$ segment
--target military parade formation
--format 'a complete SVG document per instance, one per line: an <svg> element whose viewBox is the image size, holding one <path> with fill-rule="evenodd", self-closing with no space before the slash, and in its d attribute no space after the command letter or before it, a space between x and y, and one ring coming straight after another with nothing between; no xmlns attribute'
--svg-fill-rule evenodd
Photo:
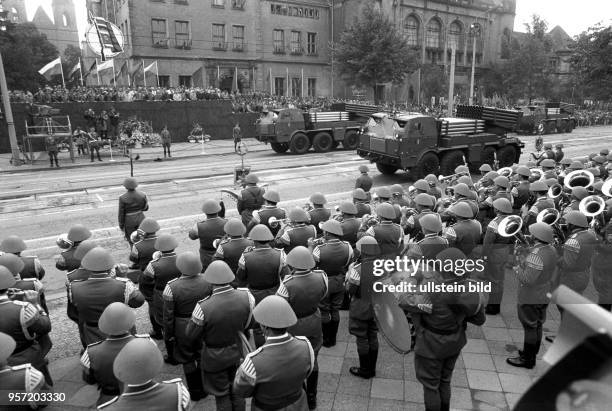
<svg viewBox="0 0 612 411"><path fill-rule="evenodd" d="M304 410L317 408L318 355L322 347L335 347L340 325L340 310L348 309L348 332L355 337L359 365L349 369L356 378L375 378L379 350L378 333L390 342L398 338L381 325L388 320L372 304L373 262L401 257L426 261L411 277L421 284L442 285L475 282L490 284L490 293L473 295L458 293L416 293L408 298L398 296L398 303L408 321L416 375L423 388L425 410L449 410L452 402L450 384L455 364L466 342L466 324L484 325L487 315L499 315L506 282L512 271L519 285L515 312L524 330L524 343L518 355L506 359L510 366L533 369L544 338L543 329L551 291L562 284L582 295L592 279L599 305L610 311L612 300L612 281L608 270L612 260L612 155L606 148L585 158L569 159L546 143L526 164L497 169L496 165L482 164L477 180L463 164L450 176L427 175L407 188L399 184L375 187L367 166L360 166L351 197L331 208L324 193L313 193L305 206L281 209L282 193L259 186L260 180L253 172L244 176L242 193L234 195L238 218L225 218L225 203L209 198L202 203L203 216L184 237L199 242L198 251L176 252L181 237L161 233L158 221L144 216L150 204L133 177L124 180L125 193L119 198L118 225L130 246L129 264L119 262L93 239L91 230L76 223L56 241L61 251L55 267L66 273L67 317L76 323L79 332L83 380L99 388L98 409L189 409L193 402L213 395L218 410L242 410L250 397L252 410ZM21 238L9 235L0 243L0 387L23 392L50 392L54 383L46 358L53 344L49 336L51 325L42 282L46 270L35 256L21 255L28 248ZM484 260L485 270L468 272L443 268L428 270L427 261L459 261ZM184 379L158 381L164 363L183 366ZM137 334L135 309L146 303L151 331ZM381 278L391 283L397 273L389 272ZM154 341L163 341L165 355Z"/></svg>

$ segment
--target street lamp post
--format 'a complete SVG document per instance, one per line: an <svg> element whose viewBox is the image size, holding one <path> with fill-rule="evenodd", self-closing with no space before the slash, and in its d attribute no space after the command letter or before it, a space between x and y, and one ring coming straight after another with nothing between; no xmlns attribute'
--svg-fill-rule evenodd
<svg viewBox="0 0 612 411"><path fill-rule="evenodd" d="M474 85L475 69L475 65L476 49L477 39L481 34L481 27L479 23L472 23L470 26L470 34L473 38L472 62L471 69L470 94L469 100L469 104L472 105L474 100Z"/></svg>
<svg viewBox="0 0 612 411"><path fill-rule="evenodd" d="M15 167L20 165L19 154L19 150L11 107L10 103L9 94L1 53L0 54L0 93L2 96L2 100L4 107L12 156L12 163ZM0 30L5 31L6 29L6 22L8 14L8 11L0 10Z"/></svg>

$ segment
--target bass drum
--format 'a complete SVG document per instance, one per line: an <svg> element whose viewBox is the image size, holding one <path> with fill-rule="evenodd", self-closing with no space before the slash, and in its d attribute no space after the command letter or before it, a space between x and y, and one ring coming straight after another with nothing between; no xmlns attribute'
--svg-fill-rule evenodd
<svg viewBox="0 0 612 411"><path fill-rule="evenodd" d="M401 354L408 354L411 350L411 341L410 326L403 310L399 307L398 302L393 293L387 292L373 292L371 298L373 308L376 322L381 333L389 345L397 352Z"/></svg>

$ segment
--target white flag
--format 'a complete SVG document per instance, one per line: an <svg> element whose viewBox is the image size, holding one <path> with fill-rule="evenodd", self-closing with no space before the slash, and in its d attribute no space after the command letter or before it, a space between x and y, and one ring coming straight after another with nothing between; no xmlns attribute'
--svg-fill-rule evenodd
<svg viewBox="0 0 612 411"><path fill-rule="evenodd" d="M145 73L149 71L153 71L153 70L157 63L157 61L154 62L144 68L144 71Z"/></svg>
<svg viewBox="0 0 612 411"><path fill-rule="evenodd" d="M38 71L40 75L48 76L46 75L60 74L61 72L61 59L59 56L58 58L49 63L43 67Z"/></svg>
<svg viewBox="0 0 612 411"><path fill-rule="evenodd" d="M70 72L68 75L68 78L73 77L71 76L79 70L81 70L81 64L79 61Z"/></svg>
<svg viewBox="0 0 612 411"><path fill-rule="evenodd" d="M110 69L114 67L114 60L112 59L101 63L97 65L97 71L100 72L104 70Z"/></svg>

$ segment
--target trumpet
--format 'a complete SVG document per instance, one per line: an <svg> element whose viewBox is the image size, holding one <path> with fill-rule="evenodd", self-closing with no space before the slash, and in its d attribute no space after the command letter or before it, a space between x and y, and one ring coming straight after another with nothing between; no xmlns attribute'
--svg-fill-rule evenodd
<svg viewBox="0 0 612 411"><path fill-rule="evenodd" d="M221 243L225 240L229 238L229 237L226 233L224 236L220 238L215 238L217 239L213 240L213 246L215 249L218 248Z"/></svg>
<svg viewBox="0 0 612 411"><path fill-rule="evenodd" d="M277 218L273 216L268 219L268 225L272 228L278 228L279 226L288 224L289 220L288 218L282 219L277 219Z"/></svg>
<svg viewBox="0 0 612 411"><path fill-rule="evenodd" d="M325 242L326 241L324 237L320 237L318 238L309 238L307 242L309 247L312 248L316 247L317 246L323 245Z"/></svg>
<svg viewBox="0 0 612 411"><path fill-rule="evenodd" d="M311 203L307 203L302 206L302 208L307 212L312 211L314 209L313 205L309 204Z"/></svg>
<svg viewBox="0 0 612 411"><path fill-rule="evenodd" d="M417 210L414 208L407 207L403 207L402 206L401 211L402 216L406 216L405 217L418 214L418 210Z"/></svg>
<svg viewBox="0 0 612 411"><path fill-rule="evenodd" d="M465 172L460 172L462 173L458 173L446 176L440 175L438 177L438 181L441 183L446 183L448 179L448 181L452 181L462 176L469 176L469 173Z"/></svg>
<svg viewBox="0 0 612 411"><path fill-rule="evenodd" d="M596 195L592 195L587 197L580 201L579 206L579 211L583 213L587 218L592 218L591 222L591 226L594 230L599 224L603 224L603 214L606 208L606 204L604 200L600 197Z"/></svg>
<svg viewBox="0 0 612 411"><path fill-rule="evenodd" d="M132 243L136 243L140 241L144 238L145 234L145 232L139 229L136 230L130 234L130 240Z"/></svg>

